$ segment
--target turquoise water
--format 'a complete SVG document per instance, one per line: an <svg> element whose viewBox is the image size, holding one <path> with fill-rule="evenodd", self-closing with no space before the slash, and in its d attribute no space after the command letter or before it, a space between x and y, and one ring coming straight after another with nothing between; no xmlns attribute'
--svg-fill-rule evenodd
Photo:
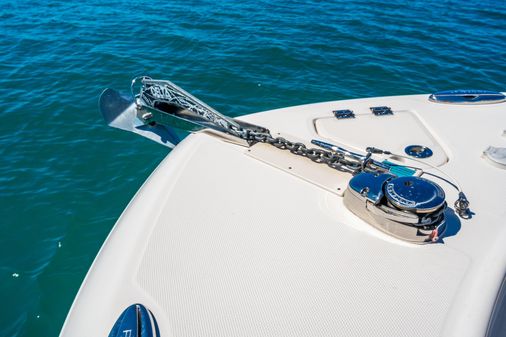
<svg viewBox="0 0 506 337"><path fill-rule="evenodd" d="M170 79L226 114L239 115L268 109L313 102L370 96L426 93L439 89L471 88L506 90L506 11L504 2L402 1L292 1L277 5L268 1L201 1L173 2L138 0L134 2L93 0L83 4L65 1L0 1L0 159L0 300L0 336L57 336L68 310L84 276L103 241L127 203L145 179L167 153L168 149L139 137L108 128L102 122L97 109L97 98L102 88L111 87L128 91L131 78L140 75Z"/></svg>

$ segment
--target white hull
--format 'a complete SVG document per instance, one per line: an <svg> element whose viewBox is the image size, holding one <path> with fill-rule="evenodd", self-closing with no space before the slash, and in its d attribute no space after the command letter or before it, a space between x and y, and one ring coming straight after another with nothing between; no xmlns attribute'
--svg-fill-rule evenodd
<svg viewBox="0 0 506 337"><path fill-rule="evenodd" d="M474 215L469 221L450 216L447 232L440 242L422 246L404 242L381 232L360 219L344 207L342 195L350 177L340 172L329 173L329 168L274 148L238 146L202 132L190 135L171 152L148 179L121 216L101 250L81 287L62 331L61 337L107 336L121 312L132 303L141 303L151 310L164 337L311 336L439 336L472 337L485 335L497 295L506 271L506 170L484 160L481 153L490 146L506 147L506 103L470 106L430 103L426 94L329 102L275 110L241 117L246 121L267 127L271 132L307 142L319 138L357 151L373 145L400 154L408 144L424 144L435 152L428 161L459 181L466 192ZM368 107L382 105L391 106L395 114L388 116L373 116ZM352 109L356 115L354 119L336 120L331 112L337 109ZM450 202L457 198L457 191L441 183Z"/></svg>

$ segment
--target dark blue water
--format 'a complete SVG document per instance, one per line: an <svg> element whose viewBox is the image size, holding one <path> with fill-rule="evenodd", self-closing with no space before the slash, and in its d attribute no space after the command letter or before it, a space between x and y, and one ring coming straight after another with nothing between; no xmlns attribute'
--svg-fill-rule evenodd
<svg viewBox="0 0 506 337"><path fill-rule="evenodd" d="M439 89L470 88L506 90L506 5L504 1L336 1L321 3L317 1L293 1L277 4L262 0L241 2L225 1L89 1L85 4L68 1L0 1L0 300L0 336L56 336L80 284L103 241L126 204L149 174L169 151L165 148L142 138L105 127L97 111L97 99L101 90L107 86L128 91L130 80L139 75L170 79L226 114L238 115L269 109L312 102L369 96L427 93Z"/></svg>

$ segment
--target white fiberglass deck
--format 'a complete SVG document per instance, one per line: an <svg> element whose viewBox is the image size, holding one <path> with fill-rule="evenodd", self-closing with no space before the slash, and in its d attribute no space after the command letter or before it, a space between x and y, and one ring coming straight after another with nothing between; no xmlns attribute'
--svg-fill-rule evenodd
<svg viewBox="0 0 506 337"><path fill-rule="evenodd" d="M429 103L425 95L331 102L277 110L243 117L248 121L263 125L275 132L307 141L316 138L355 148L365 143L375 147L374 139L380 137L381 147L395 151L417 141L427 141L435 153L434 164L458 179L469 198L474 216L469 220L450 219L451 225L443 242L421 246L405 243L381 233L356 217L344 207L341 195L250 155L247 148L228 143L207 134L193 134L176 147L160 165L127 208L106 242L88 275L68 317L62 336L107 336L120 313L132 303L142 303L152 311L164 337L309 336L484 336L497 293L506 271L506 170L490 165L480 155L489 145L506 147L506 104L465 106ZM394 116L375 117L387 129L389 124L412 128L410 133L403 129L396 134L374 129L374 119L359 118L370 114L368 106L391 105ZM333 109L354 109L357 119L339 121L331 118ZM348 122L357 137L331 134ZM456 198L456 192L441 182L451 204ZM316 171L328 169L307 161ZM398 122L399 116L410 121ZM337 172L336 179L344 179Z"/></svg>

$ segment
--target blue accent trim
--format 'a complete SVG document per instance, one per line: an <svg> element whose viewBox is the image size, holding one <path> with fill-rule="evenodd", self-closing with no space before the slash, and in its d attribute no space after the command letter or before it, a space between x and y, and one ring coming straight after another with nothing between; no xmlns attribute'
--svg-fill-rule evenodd
<svg viewBox="0 0 506 337"><path fill-rule="evenodd" d="M416 170L400 165L398 165L387 160L383 160L385 161L381 162L389 167L389 172L398 177L410 176L414 176L416 172Z"/></svg>
<svg viewBox="0 0 506 337"><path fill-rule="evenodd" d="M115 323L108 336L109 337L123 337L127 336L132 337L160 337L159 330L156 320L150 311L140 304L133 304L124 310ZM152 324L152 321L155 328L155 332L153 331Z"/></svg>

